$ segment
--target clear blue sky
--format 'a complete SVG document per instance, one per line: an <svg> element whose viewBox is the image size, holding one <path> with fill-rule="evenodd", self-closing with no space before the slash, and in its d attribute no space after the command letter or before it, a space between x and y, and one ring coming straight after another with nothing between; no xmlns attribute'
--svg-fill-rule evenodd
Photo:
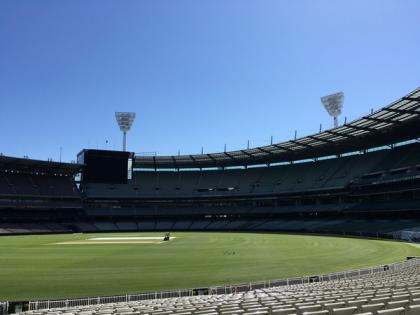
<svg viewBox="0 0 420 315"><path fill-rule="evenodd" d="M115 122L114 111L133 111L137 113L136 121L128 136L129 150L136 152L155 151L160 154L199 153L203 145L205 152L222 151L226 142L228 150L246 147L247 139L254 146L268 144L271 134L276 142L290 139L297 128L299 136L317 131L320 123L331 128L332 122L321 105L319 97L339 91L345 92L343 116L353 119L386 105L420 85L420 0L341 1L303 0L131 0L118 1L96 0L0 0L0 152L6 155L58 160L61 145L65 162L74 159L81 148L105 148L107 139L109 149L121 147L121 135Z"/></svg>

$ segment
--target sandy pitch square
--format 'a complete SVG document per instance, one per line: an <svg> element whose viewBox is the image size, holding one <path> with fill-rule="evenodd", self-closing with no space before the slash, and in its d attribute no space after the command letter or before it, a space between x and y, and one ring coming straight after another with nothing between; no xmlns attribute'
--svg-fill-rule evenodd
<svg viewBox="0 0 420 315"><path fill-rule="evenodd" d="M94 245L101 244L99 245L112 244L159 244L164 243L163 237L100 237L98 238L89 238L85 240L66 241L62 242L53 243L51 244L58 245ZM176 237L170 237L170 240L172 240Z"/></svg>

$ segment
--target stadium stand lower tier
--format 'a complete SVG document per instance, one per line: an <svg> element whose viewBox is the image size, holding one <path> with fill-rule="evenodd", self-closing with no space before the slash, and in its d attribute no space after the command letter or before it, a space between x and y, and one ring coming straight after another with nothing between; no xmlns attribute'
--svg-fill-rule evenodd
<svg viewBox="0 0 420 315"><path fill-rule="evenodd" d="M27 234L38 234L87 232L141 232L164 231L213 231L232 232L239 231L258 232L262 231L271 232L330 234L361 237L388 238L402 238L403 232L408 231L415 233L410 240L415 241L420 241L420 219L368 219L346 218L306 219L297 217L288 219L244 219L230 220L226 219L176 220L165 219L149 220L120 220L76 221L47 222L19 223L0 223L0 235Z"/></svg>
<svg viewBox="0 0 420 315"><path fill-rule="evenodd" d="M97 314L106 315L116 314L123 315L140 314L163 315L217 315L221 314L232 315L286 315L290 314L323 315L373 314L402 315L420 315L420 269L418 259L412 259L388 270L384 267L383 271L366 275L358 275L335 280L318 282L314 278L312 283L308 283L257 289L244 292L225 294L193 296L94 305L29 311L22 313L28 315L88 315Z"/></svg>
<svg viewBox="0 0 420 315"><path fill-rule="evenodd" d="M82 183L83 189L80 193L73 177L80 167L72 165L54 165L62 169L48 169L50 164L24 160L6 159L9 165L0 171L0 234L64 233L79 232L144 231L254 231L320 233L396 238L412 233L414 239L419 238L416 234L420 229L420 143L416 143L362 154L317 161L269 167L225 170L168 172L169 171L135 172L133 179L124 184ZM43 172L32 168L34 164L43 166Z"/></svg>

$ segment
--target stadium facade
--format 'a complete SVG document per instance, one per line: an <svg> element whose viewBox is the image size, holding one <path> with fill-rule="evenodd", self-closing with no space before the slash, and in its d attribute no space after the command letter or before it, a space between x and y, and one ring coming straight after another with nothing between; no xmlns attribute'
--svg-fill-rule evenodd
<svg viewBox="0 0 420 315"><path fill-rule="evenodd" d="M382 109L336 128L286 142L248 149L210 154L167 156L137 156L131 152L83 149L78 155L78 163L72 164L0 156L0 234L64 233L77 232L118 231L224 230L231 231L289 231L357 235L390 238L416 238L420 225L420 93L419 88Z"/></svg>

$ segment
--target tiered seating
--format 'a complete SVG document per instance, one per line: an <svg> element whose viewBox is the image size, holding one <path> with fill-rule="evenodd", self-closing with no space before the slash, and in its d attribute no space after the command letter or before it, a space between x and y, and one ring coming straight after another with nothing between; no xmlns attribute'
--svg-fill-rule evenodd
<svg viewBox="0 0 420 315"><path fill-rule="evenodd" d="M69 233L74 231L65 225L56 223L0 223L0 235L26 234L34 234L57 233Z"/></svg>
<svg viewBox="0 0 420 315"><path fill-rule="evenodd" d="M190 229L194 230L198 230L205 229L210 223L209 221L199 220L198 221L194 221L190 227Z"/></svg>
<svg viewBox="0 0 420 315"><path fill-rule="evenodd" d="M83 222L77 222L79 223L75 223L74 225L78 231L83 232L95 232L99 231L98 228L98 227L91 223Z"/></svg>
<svg viewBox="0 0 420 315"><path fill-rule="evenodd" d="M79 193L75 187L71 176L38 175L32 174L25 174L5 172L0 172L0 195L11 196L49 196L72 197L78 197Z"/></svg>
<svg viewBox="0 0 420 315"><path fill-rule="evenodd" d="M179 221L175 222L173 226L172 225L172 230L188 230L192 224L192 221Z"/></svg>
<svg viewBox="0 0 420 315"><path fill-rule="evenodd" d="M28 234L59 233L72 232L73 229L60 223L70 219L77 219L83 206L80 194L73 179L73 173L79 168L71 164L61 164L57 165L46 162L12 158L0 157L0 163L6 159L7 161L14 160L18 161L16 165L6 163L7 167L0 165L0 235L9 234ZM37 168L31 169L32 163L36 164ZM48 226L49 223L53 224L58 223L54 226Z"/></svg>
<svg viewBox="0 0 420 315"><path fill-rule="evenodd" d="M420 170L416 167L420 162L420 144L414 144L391 150L384 150L365 154L318 161L275 166L243 169L237 169L190 171L137 171L133 173L133 179L127 184L111 184L89 183L85 188L86 194L90 197L114 196L119 197L162 197L183 196L206 197L225 195L229 196L233 195L308 192L329 189L343 189L352 183L363 184L380 181L396 180L409 176L420 175ZM377 174L378 177L370 177L370 174ZM407 172L400 170L407 167Z"/></svg>
<svg viewBox="0 0 420 315"><path fill-rule="evenodd" d="M138 226L137 226L136 222L128 221L118 221L120 222L116 222L116 224L119 230L122 231L136 231L138 230Z"/></svg>
<svg viewBox="0 0 420 315"><path fill-rule="evenodd" d="M140 221L142 222L138 222L139 229L142 231L142 230L146 231L155 230L155 222L153 221Z"/></svg>
<svg viewBox="0 0 420 315"><path fill-rule="evenodd" d="M94 224L99 231L116 231L118 230L117 225L111 222L97 222Z"/></svg>
<svg viewBox="0 0 420 315"><path fill-rule="evenodd" d="M225 228L229 223L229 221L225 220L216 220L218 221L213 221L208 225L207 225L206 229L209 230L216 230L225 229Z"/></svg>
<svg viewBox="0 0 420 315"><path fill-rule="evenodd" d="M232 315L282 315L295 314L318 315L378 314L399 315L420 315L420 271L419 262L410 261L402 269L391 271L385 271L373 274L338 280L300 284L286 286L252 290L245 292L214 295L194 296L115 303L47 310L27 311L26 315L91 315L95 314L106 315L116 314L121 315L141 314L162 315L217 315L221 314Z"/></svg>
<svg viewBox="0 0 420 315"><path fill-rule="evenodd" d="M198 230L207 231L275 231L306 232L340 234L348 234L364 236L385 237L390 238L393 234L397 239L402 231L420 231L420 220L396 219L390 220L314 219L264 219L212 220L184 220L172 221L168 220L128 221L100 221L91 223L87 222L47 223L0 223L0 235L9 234L31 234L54 233L87 232L108 232L112 231L116 232L133 231L194 231Z"/></svg>
<svg viewBox="0 0 420 315"><path fill-rule="evenodd" d="M350 234L363 236L386 237L394 236L399 239L400 231L420 231L420 221L403 219L397 220L378 220L324 219L264 219L212 220L185 220L172 221L168 220L128 221L100 221L91 223L87 222L47 223L0 223L0 235L24 234L60 233L83 232L108 232L112 231L116 232L133 231L194 231L198 230L207 231L279 231L302 232L328 233L335 234Z"/></svg>
<svg viewBox="0 0 420 315"><path fill-rule="evenodd" d="M156 222L155 228L158 230L171 230L174 223L175 222L171 221L160 220Z"/></svg>

